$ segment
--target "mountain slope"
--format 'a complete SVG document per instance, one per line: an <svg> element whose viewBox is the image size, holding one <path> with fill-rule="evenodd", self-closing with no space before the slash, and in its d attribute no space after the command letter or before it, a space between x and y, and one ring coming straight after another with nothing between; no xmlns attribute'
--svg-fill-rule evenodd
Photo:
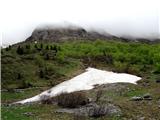
<svg viewBox="0 0 160 120"><path fill-rule="evenodd" d="M97 86L92 91L85 91L90 98L95 99L99 89L103 91L102 96L96 104L104 104L112 103L120 107L122 111L122 115L118 116L106 116L97 119L113 120L122 119L140 119L142 118L158 120L160 118L159 109L159 105L160 97L159 93L160 89L159 79L160 73L160 44L149 44L137 42L124 42L125 40L111 38L100 39L99 35L87 32L83 29L75 31L56 31L49 34L44 34L42 29L42 36L34 33L29 39L21 43L13 45L1 50L1 58L2 76L1 80L2 88L2 119L6 120L21 119L48 119L71 120L73 119L73 115L62 113L57 113L55 109L60 108L56 105L33 104L24 106L9 106L5 104L11 103L34 96L60 83L84 72L85 68L90 67L122 73L129 73L138 76L142 78L137 85L125 84L113 84ZM150 96L151 99L147 100L142 99L139 101L132 101L129 99L144 96ZM89 120L93 118L85 118ZM49 39L53 37L55 39ZM88 38L94 38L93 40ZM96 37L89 37L94 36Z"/></svg>
<svg viewBox="0 0 160 120"><path fill-rule="evenodd" d="M115 37L116 38L115 36L108 34L101 34L97 32L94 31L90 32L89 32L82 28L78 27L72 27L74 28L70 27L72 28L38 28L34 30L32 34L27 40L28 41L44 41L42 40L53 42L63 41L70 40L91 40L102 39L106 40L107 39L111 39Z"/></svg>

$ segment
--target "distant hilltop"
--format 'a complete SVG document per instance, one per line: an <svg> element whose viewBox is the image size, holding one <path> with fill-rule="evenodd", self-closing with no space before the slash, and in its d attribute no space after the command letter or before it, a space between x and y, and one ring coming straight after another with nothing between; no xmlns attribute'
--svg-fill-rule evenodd
<svg viewBox="0 0 160 120"><path fill-rule="evenodd" d="M116 38L116 37L112 35L107 33L103 34L93 31L88 31L82 28L78 27L65 27L61 28L63 27L57 28L57 27L55 28L38 28L34 30L32 34L27 40L28 41L44 41L55 42L69 40L83 40L81 39L86 40L84 39L88 40L103 39L111 39Z"/></svg>
<svg viewBox="0 0 160 120"><path fill-rule="evenodd" d="M45 27L37 28L33 31L31 36L25 40L27 41L25 42L31 42L35 41L44 42L61 42L69 40L95 40L99 39L106 40L114 40L130 42L131 41L137 42L154 43L160 42L160 39L150 39L140 38L124 37L118 37L108 33L93 31L88 31L83 28L79 27L72 26L66 27L53 27L49 26L51 27Z"/></svg>

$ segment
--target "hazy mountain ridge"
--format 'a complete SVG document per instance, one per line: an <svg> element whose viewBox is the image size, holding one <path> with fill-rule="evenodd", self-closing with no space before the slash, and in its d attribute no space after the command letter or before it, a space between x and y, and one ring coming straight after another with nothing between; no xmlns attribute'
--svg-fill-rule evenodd
<svg viewBox="0 0 160 120"><path fill-rule="evenodd" d="M82 40L80 39L86 40L84 39L88 40L103 39L111 39L116 38L116 37L110 34L101 34L97 32L93 31L86 31L85 29L77 27L78 28L47 28L35 29L32 34L26 41L43 41L43 40L55 42L69 40Z"/></svg>
<svg viewBox="0 0 160 120"><path fill-rule="evenodd" d="M108 33L103 32L92 31L88 31L83 28L79 27L51 27L45 28L46 27L42 28L37 28L33 31L31 36L25 40L28 41L44 41L44 40L48 42L60 42L68 40L94 40L98 39L109 40L116 40L129 42L132 41L137 42L154 43L160 42L160 39L153 39L139 38L125 37L127 36L122 37L118 37Z"/></svg>

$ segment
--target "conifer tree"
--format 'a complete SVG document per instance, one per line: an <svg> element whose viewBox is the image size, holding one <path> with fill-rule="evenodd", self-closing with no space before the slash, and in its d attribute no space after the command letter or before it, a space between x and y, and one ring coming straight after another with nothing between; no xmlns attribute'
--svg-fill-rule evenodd
<svg viewBox="0 0 160 120"><path fill-rule="evenodd" d="M30 45L26 45L26 49L30 49Z"/></svg>
<svg viewBox="0 0 160 120"><path fill-rule="evenodd" d="M40 48L43 49L43 44L41 42Z"/></svg>
<svg viewBox="0 0 160 120"><path fill-rule="evenodd" d="M47 44L46 49L47 50L49 50L49 46Z"/></svg>
<svg viewBox="0 0 160 120"><path fill-rule="evenodd" d="M16 52L18 52L16 53L20 55L24 54L24 50L23 47L19 46L18 47Z"/></svg>

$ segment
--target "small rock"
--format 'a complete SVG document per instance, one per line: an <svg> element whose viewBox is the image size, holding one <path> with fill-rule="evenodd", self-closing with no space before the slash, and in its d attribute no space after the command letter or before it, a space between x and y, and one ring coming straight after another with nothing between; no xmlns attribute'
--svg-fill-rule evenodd
<svg viewBox="0 0 160 120"><path fill-rule="evenodd" d="M152 96L148 93L143 95L144 100L152 100Z"/></svg>
<svg viewBox="0 0 160 120"><path fill-rule="evenodd" d="M156 83L160 83L160 79L158 79L157 78Z"/></svg>
<svg viewBox="0 0 160 120"><path fill-rule="evenodd" d="M143 95L143 98L150 98L152 96L148 93L147 93Z"/></svg>
<svg viewBox="0 0 160 120"><path fill-rule="evenodd" d="M139 101L143 100L143 97L135 96L130 99L133 101Z"/></svg>
<svg viewBox="0 0 160 120"><path fill-rule="evenodd" d="M79 108L71 108L73 109L65 108L56 110L56 112L65 113L72 113L76 115L84 116L97 117L98 117L106 115L114 115L112 114L120 115L121 113L121 111L119 107L115 106L113 104L99 105L95 104L97 103L92 103L88 104Z"/></svg>
<svg viewBox="0 0 160 120"><path fill-rule="evenodd" d="M137 119L139 120L145 120L145 117L141 117L139 118Z"/></svg>
<svg viewBox="0 0 160 120"><path fill-rule="evenodd" d="M152 100L152 98L144 98L144 100Z"/></svg>
<svg viewBox="0 0 160 120"><path fill-rule="evenodd" d="M158 103L158 107L160 110L160 100L158 100L157 105Z"/></svg>
<svg viewBox="0 0 160 120"><path fill-rule="evenodd" d="M8 90L7 89L4 89L0 90L2 92L8 92Z"/></svg>
<svg viewBox="0 0 160 120"><path fill-rule="evenodd" d="M32 112L25 112L27 113L23 113L23 115L30 116L34 115L33 114Z"/></svg>

